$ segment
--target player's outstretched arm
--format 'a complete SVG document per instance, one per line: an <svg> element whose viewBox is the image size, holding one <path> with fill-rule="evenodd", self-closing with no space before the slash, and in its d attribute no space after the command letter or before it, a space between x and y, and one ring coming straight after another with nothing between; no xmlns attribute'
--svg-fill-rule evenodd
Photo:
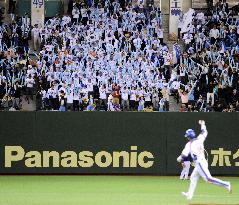
<svg viewBox="0 0 239 205"><path fill-rule="evenodd" d="M201 125L201 132L199 136L203 136L201 137L206 138L208 134L206 127L206 124L204 120L199 120L199 124Z"/></svg>

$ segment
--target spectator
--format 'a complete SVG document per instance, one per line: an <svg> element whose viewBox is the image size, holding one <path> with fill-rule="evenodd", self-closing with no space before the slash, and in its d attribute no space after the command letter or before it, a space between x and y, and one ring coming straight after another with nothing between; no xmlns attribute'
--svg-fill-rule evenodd
<svg viewBox="0 0 239 205"><path fill-rule="evenodd" d="M143 97L140 97L138 108L138 111L144 111L144 108L145 102Z"/></svg>
<svg viewBox="0 0 239 205"><path fill-rule="evenodd" d="M60 99L60 106L59 111L65 112L66 110L66 104L64 96L61 96Z"/></svg>
<svg viewBox="0 0 239 205"><path fill-rule="evenodd" d="M33 78L31 73L30 72L26 79L26 100L28 101L28 105L30 103L29 98L29 96L31 100L33 100L34 88L35 80Z"/></svg>
<svg viewBox="0 0 239 205"><path fill-rule="evenodd" d="M129 109L129 92L127 88L125 86L124 88L121 92L121 106L123 110L124 111L128 111Z"/></svg>
<svg viewBox="0 0 239 205"><path fill-rule="evenodd" d="M40 44L40 29L38 28L38 24L36 24L32 30L33 36L33 40L34 50L36 51Z"/></svg>

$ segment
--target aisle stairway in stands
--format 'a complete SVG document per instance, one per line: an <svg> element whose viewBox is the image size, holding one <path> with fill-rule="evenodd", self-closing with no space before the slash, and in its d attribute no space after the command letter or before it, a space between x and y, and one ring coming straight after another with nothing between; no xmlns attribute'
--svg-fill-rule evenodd
<svg viewBox="0 0 239 205"><path fill-rule="evenodd" d="M30 100L30 101L29 105L25 98L25 96L24 96L20 99L22 100L21 105L22 103L22 110L25 111L31 111L35 110L36 106L35 104L35 100ZM11 19L10 13L9 15L8 12L8 6L5 0L0 0L0 7L4 7L5 9L4 22L6 23L10 23ZM30 41L30 45L32 44Z"/></svg>
<svg viewBox="0 0 239 205"><path fill-rule="evenodd" d="M165 33L168 33L169 31L169 14L161 14L162 19L162 23L164 30Z"/></svg>
<svg viewBox="0 0 239 205"><path fill-rule="evenodd" d="M164 30L164 41L168 46L170 51L174 50L173 49L173 44L176 42L171 41L170 42L168 38L169 34L169 14L161 14L162 20L162 26ZM172 112L178 111L180 107L180 105L176 103L176 101L173 96L170 96L169 99L169 110Z"/></svg>

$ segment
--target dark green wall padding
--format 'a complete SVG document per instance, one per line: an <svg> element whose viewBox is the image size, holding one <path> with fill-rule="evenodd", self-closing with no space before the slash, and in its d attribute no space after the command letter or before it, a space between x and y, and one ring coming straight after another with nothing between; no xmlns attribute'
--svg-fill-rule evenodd
<svg viewBox="0 0 239 205"><path fill-rule="evenodd" d="M62 14L64 6L62 2L63 1L51 0L47 0L49 1L45 1L45 17L48 18L56 16L58 14ZM31 14L31 0L21 0L17 2L17 7L16 5L17 15L20 16L24 16L25 13Z"/></svg>
<svg viewBox="0 0 239 205"><path fill-rule="evenodd" d="M233 175L238 176L239 172L239 128L238 124L239 120L239 113L158 113L112 112L66 112L62 113L58 112L0 112L0 174L89 174L139 174L162 175L178 175L181 170L181 166L176 161L187 141L184 136L185 130L190 128L196 130L197 134L201 132L197 121L201 119L206 120L208 132L208 137L205 142L205 148L208 152L209 164L209 168L212 174L221 175ZM14 162L11 168L5 168L5 146L22 146L26 152L31 151L56 151L60 153L67 151L73 151L77 153L84 151L91 151L94 155L101 151L105 151L109 153L116 151L124 151L131 152L131 146L137 146L137 154L146 151L151 152L154 157L154 164L150 168L136 167L118 167L108 166L104 168L100 167L95 164L91 167L75 167L67 168L63 167L37 168L29 168L25 166L24 161ZM224 149L217 156L211 153L212 150L217 151Z"/></svg>

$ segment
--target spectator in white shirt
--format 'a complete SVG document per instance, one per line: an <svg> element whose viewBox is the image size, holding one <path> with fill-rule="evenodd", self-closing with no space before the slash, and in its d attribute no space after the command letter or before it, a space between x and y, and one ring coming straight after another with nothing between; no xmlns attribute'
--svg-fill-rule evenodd
<svg viewBox="0 0 239 205"><path fill-rule="evenodd" d="M49 103L50 109L52 110L56 110L57 108L57 103L58 101L57 96L57 92L55 88L53 82L50 88L49 88L47 92Z"/></svg>
<svg viewBox="0 0 239 205"><path fill-rule="evenodd" d="M34 88L35 81L32 76L33 75L29 74L25 82L26 82L26 101L27 99L29 105L30 101L29 103L29 96L31 100L33 100L33 96Z"/></svg>
<svg viewBox="0 0 239 205"><path fill-rule="evenodd" d="M216 40L218 39L220 35L219 31L216 26L215 24L214 26L210 31L211 44L215 44Z"/></svg>
<svg viewBox="0 0 239 205"><path fill-rule="evenodd" d="M73 111L73 90L70 84L67 88L66 92L67 98L67 111Z"/></svg>
<svg viewBox="0 0 239 205"><path fill-rule="evenodd" d="M106 111L107 109L107 100L106 87L104 83L100 88L99 91L100 106L100 109L102 109Z"/></svg>
<svg viewBox="0 0 239 205"><path fill-rule="evenodd" d="M78 23L80 19L80 12L78 8L76 7L78 6L74 6L72 11L73 21L74 23L78 25Z"/></svg>
<svg viewBox="0 0 239 205"><path fill-rule="evenodd" d="M39 30L37 23L32 30L33 38L33 43L35 52L40 45L40 28Z"/></svg>
<svg viewBox="0 0 239 205"><path fill-rule="evenodd" d="M123 110L124 111L128 111L129 109L129 92L127 88L125 86L121 92L121 106Z"/></svg>

